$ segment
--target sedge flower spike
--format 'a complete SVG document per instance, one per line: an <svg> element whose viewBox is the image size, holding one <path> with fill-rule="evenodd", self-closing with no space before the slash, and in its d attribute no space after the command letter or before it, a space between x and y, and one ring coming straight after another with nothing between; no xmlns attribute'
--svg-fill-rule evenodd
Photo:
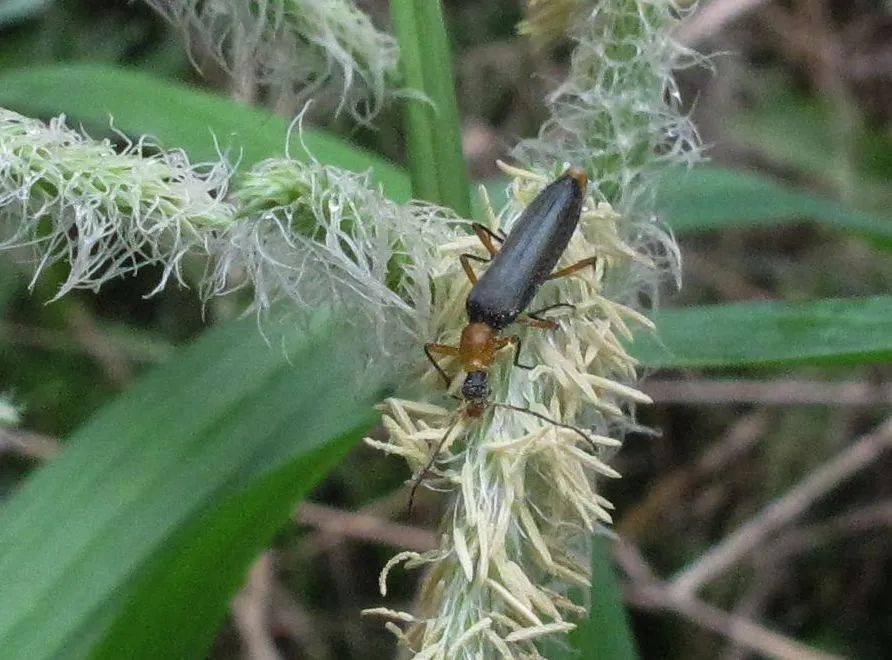
<svg viewBox="0 0 892 660"><path fill-rule="evenodd" d="M377 330L369 334L368 363L383 352L382 367L398 370L408 364L433 332L431 282L440 263L439 248L466 235L468 222L444 207L424 203L396 204L371 184L371 173L357 173L322 164L310 155L303 162L287 157L264 160L241 175L234 190L229 188L230 168L223 162L193 166L180 151L163 151L146 138L117 150L108 140L97 141L66 127L62 116L46 124L0 108L0 249L33 254L35 280L54 263L68 264L69 273L56 297L78 288L97 290L109 280L130 274L147 265L162 266L161 279L153 293L159 292L172 277L182 285L181 264L188 257L206 265L198 285L205 301L250 285L254 295L251 309L262 316L279 302L291 320L308 320L305 311L328 306L349 322Z"/></svg>
<svg viewBox="0 0 892 660"><path fill-rule="evenodd" d="M673 0L540 0L531 2L532 17L523 25L527 33L541 27L547 37L551 26L559 19L553 14L563 15L570 29L567 34L574 43L567 79L550 95L547 104L551 113L535 138L520 141L512 154L520 162L537 171L549 170L561 162L571 162L593 173L598 199L609 203L623 215L632 210L652 211L652 192L657 174L668 165L691 165L699 158L698 137L691 120L680 113L680 96L673 71L704 62L701 56L672 39L672 32L684 10Z"/></svg>
<svg viewBox="0 0 892 660"><path fill-rule="evenodd" d="M210 247L214 257L203 285L206 299L249 284L254 292L253 310L262 315L280 302L292 303L287 308L306 311L328 306L354 325L369 329L370 346L391 367L400 369L420 353L423 342L431 332L431 280L439 258L438 247L465 235L467 222L445 207L421 203L401 205L388 200L380 190L372 186L369 173L357 173L321 164L311 156L307 162L286 158L270 159L257 164L243 178L233 197L240 214L238 221L217 233Z"/></svg>
<svg viewBox="0 0 892 660"><path fill-rule="evenodd" d="M598 266L546 283L536 296L535 307L571 302L576 307L548 313L560 326L553 331L515 326L532 372L514 368L509 357L499 358L490 373L491 401L539 413L541 417L493 405L479 421L466 418L442 393L433 368L424 377L429 389L413 400L391 399L382 404L387 440L367 439L366 443L403 458L428 487L453 492L439 547L428 553L401 552L383 568L380 591L386 595L387 577L396 566L428 568L415 613L376 608L366 612L388 618L386 626L418 660L494 657L541 658L540 640L569 631L586 609L568 599L568 587L589 588L589 537L610 520L610 503L597 492L600 479L620 476L606 463L628 430L641 428L634 422L634 406L650 399L636 388L638 366L625 349L636 329L653 330L652 322L638 309L643 298L656 305L659 281L679 273L679 254L674 238L655 218L652 193L656 172L666 164L689 164L697 160L697 136L689 120L678 112L679 101L672 70L694 58L668 36L680 16L673 0L539 0L522 30L543 45L554 38L555 26L568 26L575 44L568 78L549 99L551 115L536 138L520 142L513 155L524 168L502 168L514 177L508 206L498 216L490 210L488 227L508 231L535 194L569 165L585 167L592 179L579 225L557 269L596 256ZM487 256L473 237L443 247L442 278L435 280L434 342L455 345L464 322L463 306L471 285L456 264L462 251ZM460 372L451 384L453 394L464 376Z"/></svg>
<svg viewBox="0 0 892 660"><path fill-rule="evenodd" d="M77 288L96 290L106 281L133 272L144 265L162 265L162 273L157 291L172 277L181 282L180 263L187 252L206 253L208 232L229 224L234 218L233 208L221 199L226 193L230 169L222 162L193 166L181 150L163 151L146 138L117 150L108 140L96 141L66 127L63 116L44 124L0 107L0 249L30 250L36 264L33 283L42 272L57 262L68 263L70 271L57 296Z"/></svg>
<svg viewBox="0 0 892 660"><path fill-rule="evenodd" d="M576 308L556 310L548 315L560 326L555 331L516 326L524 348L524 360L536 366L528 372L514 368L509 357L498 358L490 373L491 401L524 408L561 422L561 427L520 411L492 406L479 421L465 417L448 402L434 368L425 373L426 395L415 400L389 399L382 404L387 440L366 439L367 444L405 459L416 477L424 476L428 487L453 491L454 496L439 548L429 553L401 553L386 566L381 578L382 593L386 593L386 576L400 562L409 568L428 565L417 614L376 608L367 612L384 616L401 643L423 658L488 658L497 650L507 657L537 657L536 642L544 636L572 630L572 620L585 611L566 597L565 586L589 587L586 537L611 519L609 503L597 491L597 479L619 476L606 462L631 421L627 416L631 404L650 401L634 387L637 365L622 346L636 327L653 328L648 319L630 307L610 300L603 294L608 272L631 261L653 269L651 257L624 243L617 232L621 219L609 205L587 197L578 228L558 265L558 269L595 255L598 266L546 283L536 296L537 307L571 300ZM463 307L471 285L458 263L460 253L486 254L476 237L466 237L442 247L441 275L433 281L435 341L455 344L465 323ZM515 177L512 202L501 218L490 212L489 229L509 231L520 212L549 181L531 172L505 167ZM463 374L457 374L452 390L461 382ZM585 429L584 437L570 427Z"/></svg>
<svg viewBox="0 0 892 660"><path fill-rule="evenodd" d="M373 117L382 107L397 76L399 52L395 39L387 33L377 30L367 15L360 10L352 0L145 0L155 10L180 29L193 54L207 53L228 71L255 78L258 82L288 95L295 106L303 105L310 98L320 99L330 92L337 97L337 111L346 108L355 119L364 122Z"/></svg>

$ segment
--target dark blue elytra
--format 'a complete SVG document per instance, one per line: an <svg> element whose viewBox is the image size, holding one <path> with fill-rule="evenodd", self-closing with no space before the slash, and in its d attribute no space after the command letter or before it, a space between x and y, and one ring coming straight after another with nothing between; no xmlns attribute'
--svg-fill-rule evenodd
<svg viewBox="0 0 892 660"><path fill-rule="evenodd" d="M551 273L567 245L579 221L586 183L585 173L572 169L546 187L527 207L480 279L473 287L466 302L466 309L470 323L481 322L498 331L504 329L528 306L538 289Z"/></svg>

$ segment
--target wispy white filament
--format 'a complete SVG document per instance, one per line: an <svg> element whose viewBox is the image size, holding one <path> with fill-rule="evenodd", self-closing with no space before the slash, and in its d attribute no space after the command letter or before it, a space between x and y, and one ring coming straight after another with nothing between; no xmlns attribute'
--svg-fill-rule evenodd
<svg viewBox="0 0 892 660"><path fill-rule="evenodd" d="M243 216L229 227L217 233L212 248L215 258L205 285L205 296L219 295L234 287L252 285L255 311L264 312L283 300L300 309L314 309L324 304L338 310L340 315L376 334L376 349L397 364L411 363L432 331L432 280L437 277L440 247L465 235L465 221L446 208L428 204L399 205L388 200L381 191L372 187L368 173L359 174L321 164L312 159L305 163L289 159L270 159L255 166L245 177L234 197Z"/></svg>

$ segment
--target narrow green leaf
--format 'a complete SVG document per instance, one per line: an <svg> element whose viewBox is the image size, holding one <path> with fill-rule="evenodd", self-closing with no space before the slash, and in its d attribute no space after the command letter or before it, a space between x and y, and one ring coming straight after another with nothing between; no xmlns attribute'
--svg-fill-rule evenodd
<svg viewBox="0 0 892 660"><path fill-rule="evenodd" d="M700 166L689 170L674 169L666 172L662 178L657 198L657 207L661 216L676 234L682 235L736 228L765 228L808 221L812 221L837 231L861 236L874 242L885 249L892 249L892 217L881 217L853 209L754 172L705 166ZM491 179L483 182L495 208L499 208L505 201L506 179Z"/></svg>
<svg viewBox="0 0 892 660"><path fill-rule="evenodd" d="M455 89L451 49L441 0L415 0L421 30L423 62L425 70L425 92L434 103L434 144L438 165L438 175L443 202L465 217L470 216L469 179L463 152L461 126Z"/></svg>
<svg viewBox="0 0 892 660"><path fill-rule="evenodd" d="M265 158L284 155L289 121L280 116L190 87L157 79L140 71L102 65L77 64L30 68L0 73L0 104L25 114L47 117L63 113L74 123L81 123L95 135L108 134L110 118L116 128L131 136L151 134L169 148L182 147L194 160L211 160L218 157L214 140L235 159L240 157L242 166L247 167ZM355 171L371 170L374 181L381 185L387 195L396 201L407 201L411 196L409 182L402 170L386 160L321 131L306 128L302 139L311 153L323 162ZM299 158L306 155L296 135L291 138L290 153Z"/></svg>
<svg viewBox="0 0 892 660"><path fill-rule="evenodd" d="M391 0L391 10L396 34L400 47L402 64L406 85L412 90L422 93L427 99L407 98L405 102L405 119L409 166L415 197L449 206L465 217L470 217L469 181L462 151L460 123L455 91L450 48L440 0Z"/></svg>
<svg viewBox="0 0 892 660"><path fill-rule="evenodd" d="M119 658L202 657L231 598L250 562L286 520L292 505L317 483L373 419L374 382L365 385L363 398L355 399L357 358L349 352L352 336L320 323L311 330L291 328L267 345L252 319L209 332L112 403L69 440L63 453L33 475L7 503L0 517L0 643L4 658L97 657Z"/></svg>
<svg viewBox="0 0 892 660"><path fill-rule="evenodd" d="M616 574L613 556L609 550L609 542L601 536L595 535L592 541L592 577L591 600L588 618L577 623L578 628L569 635L573 648L579 653L571 656L580 660L634 660L638 655L628 616L623 605L623 596Z"/></svg>
<svg viewBox="0 0 892 660"><path fill-rule="evenodd" d="M434 113L431 100L418 98L405 100L403 107L408 166L414 198L437 201L441 199L434 142L434 126L430 118ZM401 2L391 2L391 14L400 49L400 62L406 86L414 92L423 95L425 86L423 63L423 47L418 37L419 29L414 3L410 0Z"/></svg>
<svg viewBox="0 0 892 660"><path fill-rule="evenodd" d="M679 234L693 233L731 228L765 227L812 220L840 231L865 236L892 250L892 218L882 218L842 206L832 201L795 189L756 173L711 167L698 167L689 171L675 170L666 174L659 192L658 206L670 227Z"/></svg>
<svg viewBox="0 0 892 660"><path fill-rule="evenodd" d="M892 295L867 298L829 299L801 303L773 302L742 303L663 310L653 316L658 328L656 337L649 333L639 333L630 347L632 354L646 365L656 367L715 367L886 362L892 359Z"/></svg>

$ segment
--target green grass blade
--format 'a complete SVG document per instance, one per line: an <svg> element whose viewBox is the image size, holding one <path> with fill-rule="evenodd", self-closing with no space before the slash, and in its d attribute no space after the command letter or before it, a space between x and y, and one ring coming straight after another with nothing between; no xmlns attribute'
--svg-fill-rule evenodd
<svg viewBox="0 0 892 660"><path fill-rule="evenodd" d="M391 0L391 9L396 35L399 43L405 83L410 90L423 93L428 99L407 98L405 102L405 117L409 166L415 197L449 206L465 217L470 217L469 181L462 151L461 134L449 42L440 0Z"/></svg>
<svg viewBox="0 0 892 660"><path fill-rule="evenodd" d="M655 367L716 367L815 364L826 365L892 361L892 295L868 298L830 299L798 303L778 302L742 303L663 310L653 316L658 328L657 338L647 332L639 334L630 348L633 355L647 365Z"/></svg>
<svg viewBox="0 0 892 660"><path fill-rule="evenodd" d="M434 143L434 126L430 118L434 113L431 100L407 99L403 105L403 124L405 129L408 167L412 185L413 196L418 199L439 201L441 197ZM418 19L413 1L391 2L391 13L400 49L400 59L405 85L414 92L424 94L423 46L417 37L419 30Z"/></svg>
<svg viewBox="0 0 892 660"><path fill-rule="evenodd" d="M425 92L435 104L434 143L443 202L465 217L469 217L471 212L469 190L469 179L463 153L461 127L455 88L451 51L441 0L415 0L421 27L425 73Z"/></svg>
<svg viewBox="0 0 892 660"><path fill-rule="evenodd" d="M212 160L218 157L214 137L233 160L240 156L243 169L267 157L284 155L289 121L262 109L254 108L190 87L157 79L140 71L103 65L76 64L29 68L0 73L0 104L28 115L47 117L63 113L69 117L73 125L82 124L96 136L109 133L109 120L113 117L115 127L129 136L152 134L167 148L181 147L195 160ZM303 137L308 149L322 162L356 171L371 169L374 181L382 186L386 194L396 201L407 201L411 196L409 182L403 171L384 159L321 131L306 128ZM291 140L290 154L298 158L306 155L295 134Z"/></svg>
<svg viewBox="0 0 892 660"><path fill-rule="evenodd" d="M294 506L373 421L374 382L364 385L365 399L355 400L357 358L344 351L352 337L321 323L312 330L291 329L267 346L252 319L208 332L97 415L68 441L62 454L34 474L6 503L0 519L0 643L4 658L97 657L201 657L206 650L230 599L253 557L267 545Z"/></svg>
<svg viewBox="0 0 892 660"><path fill-rule="evenodd" d="M679 234L715 231L731 228L766 227L811 220L839 231L863 236L882 245L885 249L892 249L892 218L881 218L859 211L793 188L756 173L712 167L698 167L689 171L675 170L667 173L659 191L658 206L670 227Z"/></svg>
<svg viewBox="0 0 892 660"><path fill-rule="evenodd" d="M577 629L570 634L570 642L577 653L570 656L579 660L632 660L638 657L635 643L628 616L623 604L623 595L617 578L613 556L609 550L610 542L601 536L595 535L592 541L592 577L591 600L588 619L577 622Z"/></svg>

